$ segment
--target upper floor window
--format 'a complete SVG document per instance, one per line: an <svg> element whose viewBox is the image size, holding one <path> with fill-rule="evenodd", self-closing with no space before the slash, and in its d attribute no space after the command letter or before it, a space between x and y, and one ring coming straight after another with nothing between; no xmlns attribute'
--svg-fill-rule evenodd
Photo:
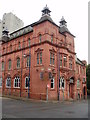
<svg viewBox="0 0 90 120"><path fill-rule="evenodd" d="M30 48L31 42L30 38L29 37L28 40L28 44Z"/></svg>
<svg viewBox="0 0 90 120"><path fill-rule="evenodd" d="M2 77L0 77L0 87L2 87Z"/></svg>
<svg viewBox="0 0 90 120"><path fill-rule="evenodd" d="M4 61L2 61L2 70L4 70Z"/></svg>
<svg viewBox="0 0 90 120"><path fill-rule="evenodd" d="M11 59L9 59L9 63L8 68L10 71L11 67Z"/></svg>
<svg viewBox="0 0 90 120"><path fill-rule="evenodd" d="M42 64L42 52L38 53L37 54L37 64L40 64L38 63Z"/></svg>
<svg viewBox="0 0 90 120"><path fill-rule="evenodd" d="M62 66L62 54L58 54L60 55L60 66Z"/></svg>
<svg viewBox="0 0 90 120"><path fill-rule="evenodd" d="M69 68L72 69L72 59L70 57L69 62Z"/></svg>
<svg viewBox="0 0 90 120"><path fill-rule="evenodd" d="M42 64L42 52L40 52L40 64Z"/></svg>
<svg viewBox="0 0 90 120"><path fill-rule="evenodd" d="M80 80L78 78L77 83L77 88L80 88Z"/></svg>
<svg viewBox="0 0 90 120"><path fill-rule="evenodd" d="M39 41L41 44L42 37L40 33L39 37Z"/></svg>
<svg viewBox="0 0 90 120"><path fill-rule="evenodd" d="M55 61L55 54L51 52L50 53L50 64L54 65Z"/></svg>
<svg viewBox="0 0 90 120"><path fill-rule="evenodd" d="M17 68L20 68L20 58L17 58Z"/></svg>
<svg viewBox="0 0 90 120"><path fill-rule="evenodd" d="M51 80L51 88L54 89L54 86L55 82L53 77Z"/></svg>
<svg viewBox="0 0 90 120"><path fill-rule="evenodd" d="M53 43L53 35L51 35L51 43Z"/></svg>
<svg viewBox="0 0 90 120"><path fill-rule="evenodd" d="M25 88L29 87L28 86L29 79L28 75L25 79Z"/></svg>
<svg viewBox="0 0 90 120"><path fill-rule="evenodd" d="M67 65L67 57L65 55L63 58L63 66L66 67Z"/></svg>
<svg viewBox="0 0 90 120"><path fill-rule="evenodd" d="M11 87L11 78L9 76L6 80L6 87Z"/></svg>
<svg viewBox="0 0 90 120"><path fill-rule="evenodd" d="M20 86L20 78L19 77L15 77L14 82L14 87L15 87L19 88Z"/></svg>
<svg viewBox="0 0 90 120"><path fill-rule="evenodd" d="M18 44L18 49L20 49L21 48L20 41Z"/></svg>

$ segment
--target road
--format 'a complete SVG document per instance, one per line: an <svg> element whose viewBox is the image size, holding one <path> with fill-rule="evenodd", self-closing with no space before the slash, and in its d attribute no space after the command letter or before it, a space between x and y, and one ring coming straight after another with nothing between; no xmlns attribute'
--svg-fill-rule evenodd
<svg viewBox="0 0 90 120"><path fill-rule="evenodd" d="M84 100L75 102L62 102L64 103L58 102L49 102L33 101L34 100L30 101L26 101L18 100L7 98L4 97L2 100L2 114L3 118L88 118L88 100Z"/></svg>

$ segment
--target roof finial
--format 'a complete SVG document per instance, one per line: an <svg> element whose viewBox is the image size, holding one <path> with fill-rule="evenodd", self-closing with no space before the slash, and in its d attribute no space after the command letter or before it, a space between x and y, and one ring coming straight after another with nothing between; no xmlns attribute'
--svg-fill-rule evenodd
<svg viewBox="0 0 90 120"><path fill-rule="evenodd" d="M62 26L63 25L67 27L66 23L67 23L64 18L64 17L63 15L60 22L60 26Z"/></svg>
<svg viewBox="0 0 90 120"><path fill-rule="evenodd" d="M46 5L42 11L42 16L47 14L48 15L50 16L50 12L51 12L47 6L47 3Z"/></svg>

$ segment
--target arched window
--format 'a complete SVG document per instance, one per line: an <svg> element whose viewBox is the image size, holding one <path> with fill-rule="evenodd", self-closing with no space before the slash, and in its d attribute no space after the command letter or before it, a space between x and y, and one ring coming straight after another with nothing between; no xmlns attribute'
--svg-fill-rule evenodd
<svg viewBox="0 0 90 120"><path fill-rule="evenodd" d="M19 88L20 86L20 79L17 75L17 77L15 77L14 82L14 87Z"/></svg>
<svg viewBox="0 0 90 120"><path fill-rule="evenodd" d="M65 82L64 77L60 77L59 82L59 87L60 89L64 89L65 87Z"/></svg>
<svg viewBox="0 0 90 120"><path fill-rule="evenodd" d="M0 77L0 87L2 87L2 77Z"/></svg>
<svg viewBox="0 0 90 120"><path fill-rule="evenodd" d="M52 78L51 81L51 88L54 89L54 88L55 84L54 86L55 82L54 78Z"/></svg>
<svg viewBox="0 0 90 120"><path fill-rule="evenodd" d="M27 75L25 78L25 88L29 87L28 86L28 82L29 78Z"/></svg>
<svg viewBox="0 0 90 120"><path fill-rule="evenodd" d="M6 80L6 87L11 87L11 78L9 76Z"/></svg>
<svg viewBox="0 0 90 120"><path fill-rule="evenodd" d="M2 61L2 70L4 70L4 61Z"/></svg>
<svg viewBox="0 0 90 120"><path fill-rule="evenodd" d="M20 58L17 58L17 68L20 68Z"/></svg>
<svg viewBox="0 0 90 120"><path fill-rule="evenodd" d="M9 63L8 68L10 71L11 67L11 59L9 59Z"/></svg>

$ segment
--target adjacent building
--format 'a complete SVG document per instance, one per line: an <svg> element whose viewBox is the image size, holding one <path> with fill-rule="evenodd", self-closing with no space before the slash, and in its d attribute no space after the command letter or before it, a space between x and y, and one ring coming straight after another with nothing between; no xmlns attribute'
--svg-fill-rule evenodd
<svg viewBox="0 0 90 120"><path fill-rule="evenodd" d="M87 98L86 76L86 64L87 64L85 60L81 61L80 59L76 57L74 40L75 36L69 31L67 27L67 23L63 16L60 22L60 25L56 25L56 24L52 19L50 15L50 11L48 7L46 6L42 11L42 15L39 21L38 21L20 29L10 34L10 37L8 37L8 31L3 31L2 43L2 47L0 52L1 56L0 55L1 67L2 69L0 73L0 85L2 88L2 93L6 95L16 96L23 97L29 97L33 99L38 99L47 100L45 99L54 100L63 100L76 99L80 99Z"/></svg>
<svg viewBox="0 0 90 120"><path fill-rule="evenodd" d="M2 31L7 29L9 32L10 33L14 32L14 31L19 29L23 27L24 25L23 21L17 17L17 16L10 12L11 13L4 13L2 20L1 22L0 20L0 38L2 35Z"/></svg>

